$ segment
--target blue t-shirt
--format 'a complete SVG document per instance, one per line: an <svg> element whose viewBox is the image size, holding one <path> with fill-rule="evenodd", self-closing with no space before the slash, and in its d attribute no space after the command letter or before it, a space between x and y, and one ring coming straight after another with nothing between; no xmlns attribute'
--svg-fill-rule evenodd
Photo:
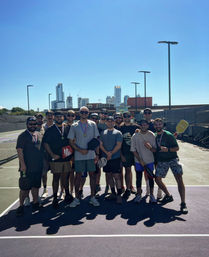
<svg viewBox="0 0 209 257"><path fill-rule="evenodd" d="M122 142L123 140L122 134L119 130L115 129L111 130L106 129L101 133L100 140L101 140L106 151L112 151L115 147L117 143L118 142ZM113 154L111 159L115 159L120 158L120 149L115 153ZM103 152L102 151L102 156L105 157L107 157L105 153Z"/></svg>

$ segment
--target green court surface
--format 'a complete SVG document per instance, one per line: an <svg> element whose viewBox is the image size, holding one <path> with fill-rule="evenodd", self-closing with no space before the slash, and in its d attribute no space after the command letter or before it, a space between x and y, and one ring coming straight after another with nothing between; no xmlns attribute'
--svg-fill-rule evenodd
<svg viewBox="0 0 209 257"><path fill-rule="evenodd" d="M191 144L179 142L180 149L179 153L180 161L183 165L184 175L184 179L185 185L209 185L209 174L208 170L209 164L209 150L198 147ZM19 190L18 189L18 180L19 176L18 167L18 159L9 162L1 166L0 167L0 214L11 205L15 201L18 199ZM175 180L171 172L169 172L164 182L169 185L176 185ZM52 176L49 172L48 175L48 185L51 186ZM101 185L105 185L104 175L102 171L101 181ZM135 185L135 173L133 167L133 185ZM88 179L86 184L89 184ZM41 195L42 190L41 188L40 193Z"/></svg>

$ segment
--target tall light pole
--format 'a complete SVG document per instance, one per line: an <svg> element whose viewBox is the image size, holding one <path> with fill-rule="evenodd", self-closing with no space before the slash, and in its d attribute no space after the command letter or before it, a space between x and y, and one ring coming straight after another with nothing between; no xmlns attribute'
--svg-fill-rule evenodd
<svg viewBox="0 0 209 257"><path fill-rule="evenodd" d="M140 72L144 73L144 108L146 108L146 74L148 73L152 73L149 71L137 71Z"/></svg>
<svg viewBox="0 0 209 257"><path fill-rule="evenodd" d="M169 92L169 110L171 110L171 82L170 67L170 45L172 45L170 44L175 45L179 43L176 41L158 41L159 44L164 43L168 45L168 76Z"/></svg>
<svg viewBox="0 0 209 257"><path fill-rule="evenodd" d="M51 109L50 106L50 96L53 94L49 93L48 95L49 107L49 111Z"/></svg>
<svg viewBox="0 0 209 257"><path fill-rule="evenodd" d="M130 83L135 85L135 102L136 114L137 112L137 85L141 83L138 82L132 82Z"/></svg>
<svg viewBox="0 0 209 257"><path fill-rule="evenodd" d="M27 85L27 96L28 110L28 116L29 114L30 107L29 102L29 87L33 87L33 85Z"/></svg>

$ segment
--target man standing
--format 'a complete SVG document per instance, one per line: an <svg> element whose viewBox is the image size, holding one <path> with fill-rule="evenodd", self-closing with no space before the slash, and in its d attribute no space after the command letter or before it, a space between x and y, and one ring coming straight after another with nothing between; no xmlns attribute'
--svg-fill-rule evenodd
<svg viewBox="0 0 209 257"><path fill-rule="evenodd" d="M64 185L65 191L65 199L66 203L70 203L73 199L72 195L70 195L69 190L69 185L67 180L70 170L71 172L70 160L72 156L72 150L69 144L65 127L63 123L64 117L61 112L55 112L55 124L46 130L43 139L44 146L50 157L50 165L51 171L53 175L53 181L52 185L53 191L53 200L52 205L56 210L59 206L57 196L59 185L59 181L61 177L62 181L62 185Z"/></svg>
<svg viewBox="0 0 209 257"><path fill-rule="evenodd" d="M154 125L154 120L152 118L152 110L150 108L146 108L145 110L144 108L143 115L145 120L147 120L148 124L149 125L148 130L152 131L154 134L156 131ZM146 195L149 195L150 193L149 183L148 178L146 173L143 175L145 176L146 186ZM158 186L157 194L157 198L158 200L162 198L162 191Z"/></svg>
<svg viewBox="0 0 209 257"><path fill-rule="evenodd" d="M173 201L173 197L170 194L165 184L163 183L162 178L165 178L167 174L169 168L171 169L176 180L181 200L180 209L183 214L187 214L188 210L185 201L185 188L182 176L183 172L182 167L178 159L177 152L179 149L178 143L172 133L163 129L164 125L162 119L159 118L155 119L154 124L157 133L156 140L157 147L156 158L157 162L156 175L156 182L165 194L165 195L161 202L163 204Z"/></svg>
<svg viewBox="0 0 209 257"><path fill-rule="evenodd" d="M142 182L142 176L143 172L147 169L151 170L153 173L154 169L154 158L153 154L156 150L155 136L154 133L148 130L149 125L147 121L145 120L141 120L140 123L141 128L140 132L134 134L131 140L131 151L134 153L135 159L136 183L137 187L137 194L134 200L138 204L141 200L141 194L142 190L141 186ZM150 202L155 204L156 200L153 194L154 188L154 179L148 176L150 189Z"/></svg>
<svg viewBox="0 0 209 257"><path fill-rule="evenodd" d="M126 190L124 194L123 193L123 198L127 200L129 197L131 193L132 179L132 175L131 166L134 165L134 156L132 152L130 151L131 143L131 138L133 134L134 134L136 129L139 129L139 126L135 124L131 123L131 114L128 112L124 112L123 115L123 123L120 127L119 129L121 132L123 136L123 141L121 151L121 156L122 164L125 169L125 174Z"/></svg>
<svg viewBox="0 0 209 257"><path fill-rule="evenodd" d="M68 206L72 207L76 207L80 204L79 195L79 186L80 188L82 174L89 172L90 181L91 197L89 203L94 206L98 206L100 205L98 201L95 197L95 176L94 174L96 170L95 163L95 151L91 150L88 150L88 143L93 139L99 137L99 133L95 122L88 120L89 110L87 107L84 106L80 108L80 121L74 123L71 127L68 137L70 141L71 146L74 148L75 152L74 159L75 157L75 170L76 174L75 179L75 198L73 202Z"/></svg>
<svg viewBox="0 0 209 257"><path fill-rule="evenodd" d="M121 162L120 155L120 151L123 139L122 135L120 131L115 129L114 126L115 125L114 118L110 115L107 119L107 129L102 132L100 139L101 143L100 142L100 147L103 153L103 157L107 158L107 162L106 166L103 167L103 170L107 175L108 184L110 185L112 194L107 198L111 199L116 199L117 203L122 203L121 193L122 193L120 174L121 170L120 163ZM117 191L117 195L116 197L115 185L116 184Z"/></svg>
<svg viewBox="0 0 209 257"><path fill-rule="evenodd" d="M37 121L35 117L29 117L26 122L27 128L24 132L20 134L18 138L16 147L18 155L19 161L20 181L19 179L20 192L19 197L20 205L16 212L16 216L22 216L24 213L24 206L23 206L25 198L29 195L30 189L32 194L33 199L32 210L34 211L38 210L42 206L39 204L38 197L39 189L41 185L41 179L43 164L43 153L41 147L42 136L40 132L36 131Z"/></svg>
<svg viewBox="0 0 209 257"><path fill-rule="evenodd" d="M106 119L108 115L108 113L106 109L102 109L102 112L99 114L100 118L100 119L97 125L99 133L100 133L106 129L107 127L106 123Z"/></svg>

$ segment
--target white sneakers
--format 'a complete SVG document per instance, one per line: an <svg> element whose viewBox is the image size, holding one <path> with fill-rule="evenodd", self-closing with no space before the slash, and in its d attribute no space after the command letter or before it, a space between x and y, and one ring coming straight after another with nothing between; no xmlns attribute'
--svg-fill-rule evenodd
<svg viewBox="0 0 209 257"><path fill-rule="evenodd" d="M73 202L69 204L69 207L74 208L78 206L79 204L80 206L80 200L78 198L74 198ZM96 207L100 206L100 204L96 198L95 197L91 197L89 203L94 206Z"/></svg>

